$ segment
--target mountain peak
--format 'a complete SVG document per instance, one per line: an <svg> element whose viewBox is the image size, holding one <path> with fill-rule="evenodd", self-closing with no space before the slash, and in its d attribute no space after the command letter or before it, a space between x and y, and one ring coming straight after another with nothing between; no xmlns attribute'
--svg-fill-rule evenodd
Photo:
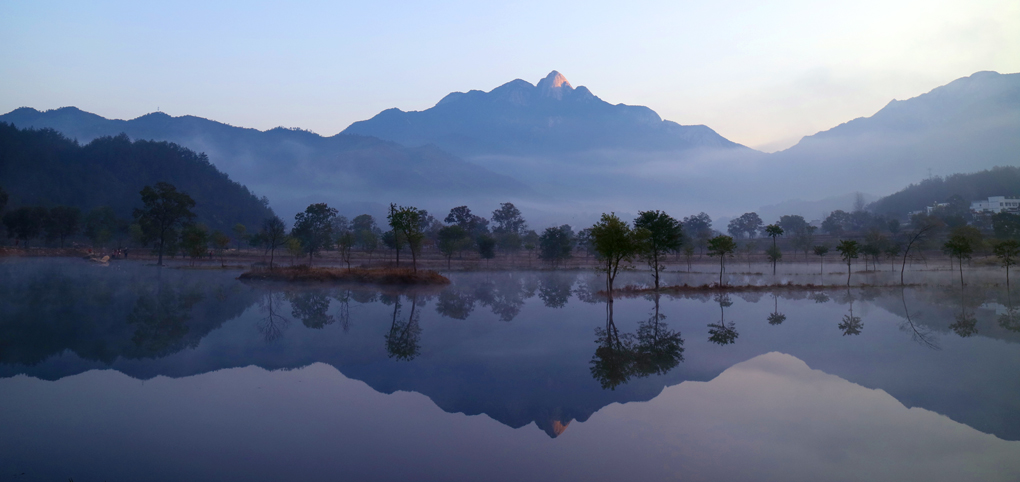
<svg viewBox="0 0 1020 482"><path fill-rule="evenodd" d="M574 89L564 75L555 70L553 70L544 78L538 82L537 87L540 92L547 96L562 99L563 89L570 91Z"/></svg>

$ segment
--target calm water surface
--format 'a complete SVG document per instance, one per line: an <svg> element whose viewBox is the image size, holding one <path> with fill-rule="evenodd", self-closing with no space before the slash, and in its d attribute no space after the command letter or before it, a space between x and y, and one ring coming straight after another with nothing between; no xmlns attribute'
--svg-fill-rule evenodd
<svg viewBox="0 0 1020 482"><path fill-rule="evenodd" d="M595 294L602 282L590 272L455 273L450 288L415 290L243 284L236 271L163 269L128 262L101 266L70 259L16 259L0 261L0 480L19 480L614 480L1020 480L1020 315L1011 304L1020 294L986 283L918 288L793 291L618 298L611 304ZM645 283L645 275L628 273L624 283Z"/></svg>

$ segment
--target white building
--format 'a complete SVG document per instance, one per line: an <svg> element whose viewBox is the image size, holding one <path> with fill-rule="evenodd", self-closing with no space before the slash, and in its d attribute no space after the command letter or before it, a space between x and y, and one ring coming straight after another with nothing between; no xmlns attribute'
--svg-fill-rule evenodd
<svg viewBox="0 0 1020 482"><path fill-rule="evenodd" d="M1007 198L1002 196L989 197L986 201L976 201L971 203L971 211L978 213L987 212L994 213L1005 212L1016 213L1020 212L1020 199Z"/></svg>

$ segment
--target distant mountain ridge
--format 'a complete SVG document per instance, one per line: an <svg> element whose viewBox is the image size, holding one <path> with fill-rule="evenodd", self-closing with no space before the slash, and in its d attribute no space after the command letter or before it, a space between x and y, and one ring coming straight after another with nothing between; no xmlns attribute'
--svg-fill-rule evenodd
<svg viewBox="0 0 1020 482"><path fill-rule="evenodd" d="M123 132L133 139L167 140L209 155L210 162L253 190L269 197L285 220L312 202L407 202L425 197L468 198L493 195L508 198L530 193L530 189L514 179L493 173L432 146L408 148L392 142L366 136L342 134L326 137L299 129L276 128L266 131L236 127L194 116L172 117L159 111L130 120L112 120L70 106L44 112L29 108L21 108L0 116L0 122L9 122L19 127L52 128L83 143L102 136L115 136Z"/></svg>
<svg viewBox="0 0 1020 482"><path fill-rule="evenodd" d="M651 151L671 151L695 148L746 148L724 138L704 125L685 126L663 119L649 107L607 103L583 86L574 88L563 75L554 70L535 85L517 78L486 93L478 90L451 93L439 101L434 107L421 111L406 112L396 108L388 109L369 119L353 123L342 133L369 135L411 146L434 144L459 155L467 156L488 155L532 155L605 149Z"/></svg>

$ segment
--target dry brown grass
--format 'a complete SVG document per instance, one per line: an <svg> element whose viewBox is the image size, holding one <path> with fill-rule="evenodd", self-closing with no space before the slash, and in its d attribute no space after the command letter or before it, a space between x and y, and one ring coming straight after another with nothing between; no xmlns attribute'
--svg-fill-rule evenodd
<svg viewBox="0 0 1020 482"><path fill-rule="evenodd" d="M449 279L435 271L429 270L420 270L416 272L408 268L377 268L373 269L359 268L348 270L344 268L329 268L323 267L311 268L304 265L290 267L278 267L271 270L255 270L246 272L240 275L238 279L245 280L258 280L296 282L346 282L368 284L393 285L443 285L451 283Z"/></svg>

